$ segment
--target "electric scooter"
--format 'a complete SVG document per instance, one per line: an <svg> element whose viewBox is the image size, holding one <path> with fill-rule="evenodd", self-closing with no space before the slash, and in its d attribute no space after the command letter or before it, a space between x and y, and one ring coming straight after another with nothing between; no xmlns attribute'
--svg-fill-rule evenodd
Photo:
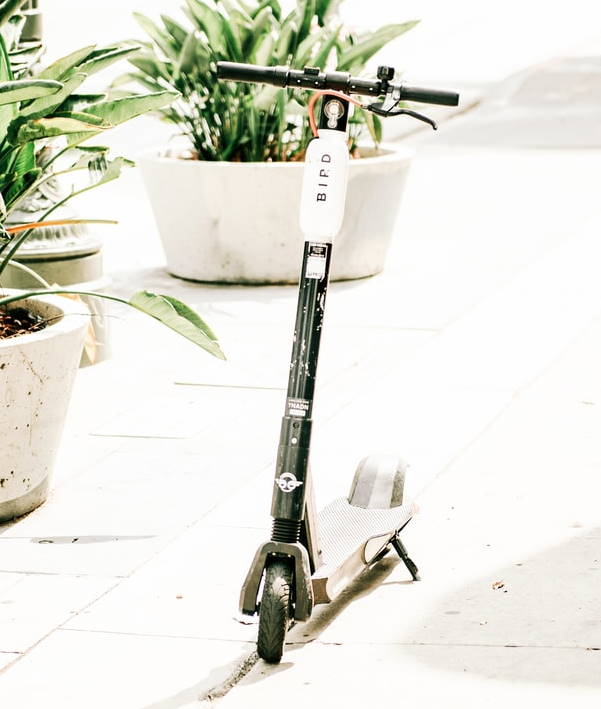
<svg viewBox="0 0 601 709"><path fill-rule="evenodd" d="M364 571L386 555L391 548L397 552L414 580L419 580L418 570L399 537L415 512L412 505L403 500L406 465L392 456L370 456L361 461L355 473L348 497L337 498L316 515L309 460L315 382L333 242L343 223L348 167L347 125L351 103L384 118L406 114L437 127L431 119L399 105L404 100L453 106L458 104L458 93L407 86L394 81L394 68L379 66L376 79L355 78L344 72L324 72L312 66L299 70L279 66L267 67L227 62L217 62L218 79L315 90L309 102L309 116L315 137L306 150L299 221L305 239L287 396L281 428L271 508L273 522L271 539L258 548L241 591L240 612L249 615L259 614L257 652L266 662L277 663L281 660L287 630L293 621L308 621L315 604L330 603ZM318 127L313 115L314 104L323 96ZM352 98L351 94L381 99L365 105Z"/></svg>

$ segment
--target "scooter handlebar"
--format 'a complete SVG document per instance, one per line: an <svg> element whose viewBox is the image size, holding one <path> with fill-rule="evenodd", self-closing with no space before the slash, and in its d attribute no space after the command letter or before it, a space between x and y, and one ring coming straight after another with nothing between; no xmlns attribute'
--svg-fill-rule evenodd
<svg viewBox="0 0 601 709"><path fill-rule="evenodd" d="M452 106L457 106L459 102L459 94L454 92L401 85L401 100L405 100L433 104Z"/></svg>
<svg viewBox="0 0 601 709"><path fill-rule="evenodd" d="M217 65L217 78L224 80L269 84L283 88L287 86L315 90L333 90L351 94L367 95L376 97L385 95L395 89L400 90L400 99L428 103L455 106L459 101L459 95L454 92L407 86L390 82L386 79L368 79L353 77L348 72L323 72L319 68L307 67L299 71L286 66L275 66L271 67L232 62L220 61Z"/></svg>
<svg viewBox="0 0 601 709"><path fill-rule="evenodd" d="M217 62L217 75L219 79L241 82L254 83L264 83L282 87L286 86L287 72L286 67L270 67L241 63L222 61Z"/></svg>

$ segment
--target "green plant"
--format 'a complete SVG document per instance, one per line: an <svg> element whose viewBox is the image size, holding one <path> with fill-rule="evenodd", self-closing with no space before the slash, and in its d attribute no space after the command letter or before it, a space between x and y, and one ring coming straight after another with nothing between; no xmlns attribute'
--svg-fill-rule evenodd
<svg viewBox="0 0 601 709"><path fill-rule="evenodd" d="M167 90L115 99L107 99L105 94L76 93L88 76L137 51L138 47L115 45L100 49L88 47L76 51L46 67L34 78L14 79L8 53L0 33L0 277L21 245L34 229L50 225L47 218L53 211L75 196L116 179L124 166L134 164L123 157L110 158L106 146L83 146L83 142L123 122L148 111L165 107L178 95L175 91ZM82 292L78 294L101 297L127 304L148 314L219 358L224 356L212 331L192 309L172 297L140 291L127 300L102 294ZM6 227L5 222L17 205L45 181L57 176L82 171L88 174L88 183L73 190L44 213L39 223ZM43 288L0 297L0 307L34 295L78 292L67 288L53 287L41 280ZM41 161L39 157L42 148L60 136L64 143L51 158ZM109 220L79 219L59 221L60 223L105 222Z"/></svg>
<svg viewBox="0 0 601 709"><path fill-rule="evenodd" d="M300 159L311 136L306 124L299 116L299 103L307 101L302 94L270 87L259 88L251 85L217 82L215 62L225 60L266 65L286 64L299 68L306 65L335 68L355 74L362 72L368 60L387 43L413 27L416 21L387 25L363 36L344 29L335 16L340 0L299 0L292 11L284 16L278 0L186 0L184 9L191 26L186 26L163 14L159 24L138 13L136 18L150 39L139 53L128 58L135 69L119 80L121 84L134 80L149 90L176 89L182 98L160 111L163 117L178 127L190 140L196 157L203 160L272 161ZM350 138L355 141L365 120L375 142L381 139L381 127L378 119L371 114L355 116Z"/></svg>
<svg viewBox="0 0 601 709"><path fill-rule="evenodd" d="M21 10L30 4L29 0L0 0L0 30L9 58L12 71L15 78L21 78L30 72L32 68L39 60L44 52L44 44L40 41L22 41L22 33L26 20L26 16Z"/></svg>

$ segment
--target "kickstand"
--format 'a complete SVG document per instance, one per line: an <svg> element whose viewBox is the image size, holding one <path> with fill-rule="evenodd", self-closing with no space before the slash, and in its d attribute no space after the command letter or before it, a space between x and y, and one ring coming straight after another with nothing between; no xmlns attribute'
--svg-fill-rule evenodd
<svg viewBox="0 0 601 709"><path fill-rule="evenodd" d="M414 581L419 581L420 579L417 566L409 556L405 547L397 534L392 540L392 545L412 576Z"/></svg>

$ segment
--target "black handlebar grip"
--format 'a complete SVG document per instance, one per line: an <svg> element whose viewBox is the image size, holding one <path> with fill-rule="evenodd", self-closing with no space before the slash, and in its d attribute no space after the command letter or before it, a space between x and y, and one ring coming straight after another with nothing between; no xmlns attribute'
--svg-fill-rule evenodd
<svg viewBox="0 0 601 709"><path fill-rule="evenodd" d="M217 75L219 79L252 83L263 83L283 87L287 85L288 67L272 67L258 66L249 64L220 61L217 64Z"/></svg>
<svg viewBox="0 0 601 709"><path fill-rule="evenodd" d="M459 105L459 94L455 92L406 86L402 86L400 99L426 103L453 106Z"/></svg>

